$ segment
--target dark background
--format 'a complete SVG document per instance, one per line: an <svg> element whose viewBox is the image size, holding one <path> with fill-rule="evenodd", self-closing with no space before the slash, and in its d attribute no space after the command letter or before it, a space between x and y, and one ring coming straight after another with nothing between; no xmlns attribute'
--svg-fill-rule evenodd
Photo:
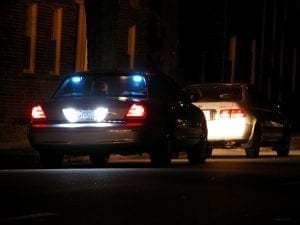
<svg viewBox="0 0 300 225"><path fill-rule="evenodd" d="M299 41L300 35L299 16L300 5L299 0L216 0L204 1L180 0L58 0L10 0L0 2L0 126L5 128L9 125L17 126L28 123L30 109L33 104L47 99L61 79L67 74L78 70L77 59L79 50L85 50L84 44L78 46L78 29L80 20L79 13L81 8L85 9L86 19L86 35L88 55L87 64L89 69L123 68L128 69L130 64L130 56L128 52L128 31L131 26L136 26L136 36L134 62L134 69L158 70L170 75L182 85L198 82L248 82L256 84L270 102L281 104L283 110L291 119L294 129L299 129L298 111L294 106L300 94L299 63ZM26 72L29 60L30 38L26 33L28 18L28 9L33 4L37 4L36 43L36 55L33 72ZM62 28L60 70L59 74L53 74L56 40L52 39L53 29L53 15L57 8L62 8Z"/></svg>

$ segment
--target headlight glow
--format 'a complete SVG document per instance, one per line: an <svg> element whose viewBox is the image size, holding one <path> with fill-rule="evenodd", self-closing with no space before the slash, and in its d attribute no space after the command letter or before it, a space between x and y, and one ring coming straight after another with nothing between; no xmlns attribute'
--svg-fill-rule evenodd
<svg viewBox="0 0 300 225"><path fill-rule="evenodd" d="M80 115L80 111L77 110L73 108L64 108L63 111L63 113L66 119L70 122L77 122L79 119Z"/></svg>
<svg viewBox="0 0 300 225"><path fill-rule="evenodd" d="M241 139L245 138L245 135L247 127L247 123L245 118L236 118L232 119L223 119L207 121L208 131L208 140L227 139Z"/></svg>
<svg viewBox="0 0 300 225"><path fill-rule="evenodd" d="M95 112L95 119L98 123L99 122L103 121L107 114L108 110L107 108L100 107L96 109Z"/></svg>

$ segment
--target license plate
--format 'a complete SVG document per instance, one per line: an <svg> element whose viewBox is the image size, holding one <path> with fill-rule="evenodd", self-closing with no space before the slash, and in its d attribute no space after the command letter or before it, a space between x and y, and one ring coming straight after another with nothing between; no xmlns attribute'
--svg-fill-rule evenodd
<svg viewBox="0 0 300 225"><path fill-rule="evenodd" d="M93 110L82 110L80 113L80 120L85 121L93 121L95 118L95 111Z"/></svg>

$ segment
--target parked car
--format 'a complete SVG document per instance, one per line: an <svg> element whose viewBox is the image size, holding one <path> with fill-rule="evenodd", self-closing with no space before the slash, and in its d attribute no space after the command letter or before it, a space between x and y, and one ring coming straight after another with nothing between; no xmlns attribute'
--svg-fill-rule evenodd
<svg viewBox="0 0 300 225"><path fill-rule="evenodd" d="M230 83L207 83L205 84L196 84L188 85L185 90L192 100L194 105L202 109L206 117L208 130L208 154L210 157L213 148L224 148L241 147L245 148L246 155L251 158L255 158L259 156L260 147L270 147L277 152L277 156L288 156L290 147L290 125L288 119L277 108L272 106L260 93L255 86L250 84Z"/></svg>
<svg viewBox="0 0 300 225"><path fill-rule="evenodd" d="M172 155L183 151L187 151L187 157L190 163L204 163L206 159L207 131L205 116L199 108L193 105L185 95L182 88L168 75L143 72L125 71L99 71L97 72L79 72L68 75L60 84L48 101L39 103L33 106L31 112L31 120L28 132L29 141L33 148L39 151L41 163L46 167L57 167L61 166L63 156L88 154L92 163L98 166L104 166L108 161L111 153L116 153L124 155L143 153L149 153L153 166L166 167L170 165Z"/></svg>

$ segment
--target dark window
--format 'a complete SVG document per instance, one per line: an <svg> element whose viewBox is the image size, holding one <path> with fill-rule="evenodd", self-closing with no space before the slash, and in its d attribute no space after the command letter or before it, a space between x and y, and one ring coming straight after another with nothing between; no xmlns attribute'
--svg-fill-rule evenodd
<svg viewBox="0 0 300 225"><path fill-rule="evenodd" d="M233 86L217 85L208 85L206 86L196 87L192 88L195 90L193 91L197 93L203 98L216 99L221 100L219 99L230 100L241 100L242 98L242 89L240 85Z"/></svg>
<svg viewBox="0 0 300 225"><path fill-rule="evenodd" d="M67 78L62 84L57 91L54 96L55 98L60 97L80 96L97 95L105 93L105 95L110 96L140 97L145 97L147 94L147 86L146 81L144 77L139 75L128 76L124 75L125 76L103 75L99 75L101 74L82 76L79 74ZM105 85L105 91L99 92L104 89Z"/></svg>

